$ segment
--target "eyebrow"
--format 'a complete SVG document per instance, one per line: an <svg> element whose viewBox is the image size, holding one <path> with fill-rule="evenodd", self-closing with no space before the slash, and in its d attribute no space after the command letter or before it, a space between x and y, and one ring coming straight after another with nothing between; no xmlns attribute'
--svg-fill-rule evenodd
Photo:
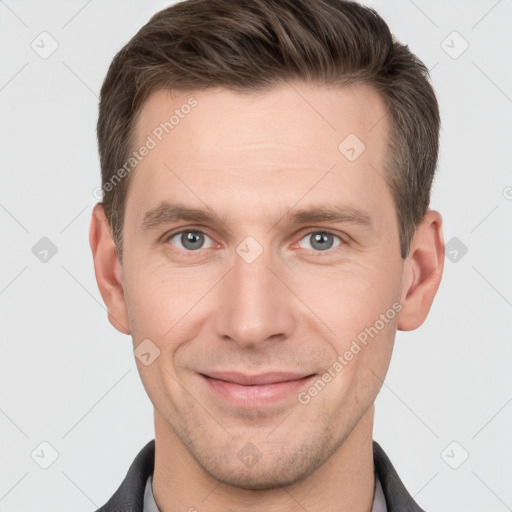
<svg viewBox="0 0 512 512"><path fill-rule="evenodd" d="M365 211L351 206L331 205L321 205L288 210L285 214L274 226L284 221L290 224L299 224L327 222L332 223L349 223L371 228L372 224L371 216ZM180 221L184 221L217 225L224 225L225 230L227 226L226 219L206 210L191 208L178 204L174 204L163 200L159 205L147 211L144 215L141 226L141 230L150 230L159 228L166 225Z"/></svg>
<svg viewBox="0 0 512 512"><path fill-rule="evenodd" d="M167 201L163 201L157 206L147 211L144 215L141 227L142 230L149 230L158 228L168 224L180 221L185 221L201 223L220 224L225 224L225 220L214 214L204 210L186 207L178 204L173 204Z"/></svg>
<svg viewBox="0 0 512 512"><path fill-rule="evenodd" d="M291 210L286 213L284 220L293 224L328 222L349 223L370 227L372 226L371 216L366 211L352 207L335 205L327 205L323 206L318 206L300 209L292 213Z"/></svg>

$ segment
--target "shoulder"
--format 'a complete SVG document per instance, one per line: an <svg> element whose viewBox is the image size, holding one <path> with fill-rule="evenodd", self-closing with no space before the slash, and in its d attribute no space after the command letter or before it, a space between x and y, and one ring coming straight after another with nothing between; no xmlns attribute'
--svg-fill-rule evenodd
<svg viewBox="0 0 512 512"><path fill-rule="evenodd" d="M148 477L153 474L154 467L155 441L153 440L146 444L133 461L121 485L107 503L95 512L142 512L143 508L145 488Z"/></svg>
<svg viewBox="0 0 512 512"><path fill-rule="evenodd" d="M375 440L373 443L374 465L380 481L385 498L388 512L396 512L400 511L415 512L425 512L414 500L407 490L399 477L390 460L380 445Z"/></svg>

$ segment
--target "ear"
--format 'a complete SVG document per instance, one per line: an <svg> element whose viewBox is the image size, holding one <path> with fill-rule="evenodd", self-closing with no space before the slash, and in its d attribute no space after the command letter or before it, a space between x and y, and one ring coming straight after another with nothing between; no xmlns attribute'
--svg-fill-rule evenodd
<svg viewBox="0 0 512 512"><path fill-rule="evenodd" d="M403 331L416 329L424 322L429 312L440 283L444 266L445 247L442 230L442 219L440 214L433 210L428 210L422 222L416 230L412 239L409 254L404 263L404 268L402 294L402 309L399 314L397 328Z"/></svg>
<svg viewBox="0 0 512 512"><path fill-rule="evenodd" d="M92 251L96 278L99 289L104 302L107 307L109 321L117 330L124 334L130 334L129 323L122 282L122 270L115 245L111 237L109 223L102 204L98 202L93 209L89 233L89 241Z"/></svg>

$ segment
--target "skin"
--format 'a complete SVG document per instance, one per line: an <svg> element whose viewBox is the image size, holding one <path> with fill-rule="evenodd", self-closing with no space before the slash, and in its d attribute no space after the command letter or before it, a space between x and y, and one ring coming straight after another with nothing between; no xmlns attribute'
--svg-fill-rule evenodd
<svg viewBox="0 0 512 512"><path fill-rule="evenodd" d="M421 325L427 316L442 276L444 249L441 214L430 209L414 234L408 258L400 258L398 227L392 196L382 176L389 125L383 100L371 87L361 85L340 89L295 82L260 94L243 94L221 89L189 92L178 97L165 91L152 93L135 128L140 143L192 95L199 104L146 156L133 173L126 204L122 267L119 262L102 205L96 204L91 220L90 239L98 285L114 328L132 336L134 348L149 338L161 353L148 367L136 359L141 380L154 406L156 450L153 486L156 503L163 512L183 510L236 511L369 511L374 497L372 435L375 400L387 371L397 330L412 330ZM321 376L366 328L372 325L396 303L402 308L307 405L299 402L296 392L265 407L234 406L215 393L199 374L210 371L236 371L252 375L272 371L288 371ZM215 213L216 223L177 220L152 229L141 229L144 214L165 200ZM348 221L324 221L290 224L284 216L307 206L347 206L367 213L370 226ZM352 132L366 145L366 150L351 163L337 147ZM236 250L248 235L257 241L263 252L249 264ZM188 228L206 234L202 249L190 250L176 234ZM315 232L332 232L324 251L311 241ZM249 466L237 454L248 444L257 461Z"/></svg>

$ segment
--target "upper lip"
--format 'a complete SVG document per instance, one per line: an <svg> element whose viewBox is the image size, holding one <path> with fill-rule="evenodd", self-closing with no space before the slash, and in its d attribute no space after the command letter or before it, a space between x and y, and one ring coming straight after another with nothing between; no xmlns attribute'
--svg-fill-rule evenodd
<svg viewBox="0 0 512 512"><path fill-rule="evenodd" d="M311 374L288 372L270 372L254 375L250 375L237 372L209 372L201 374L206 377L242 385L260 385L273 384L298 380L311 376Z"/></svg>

